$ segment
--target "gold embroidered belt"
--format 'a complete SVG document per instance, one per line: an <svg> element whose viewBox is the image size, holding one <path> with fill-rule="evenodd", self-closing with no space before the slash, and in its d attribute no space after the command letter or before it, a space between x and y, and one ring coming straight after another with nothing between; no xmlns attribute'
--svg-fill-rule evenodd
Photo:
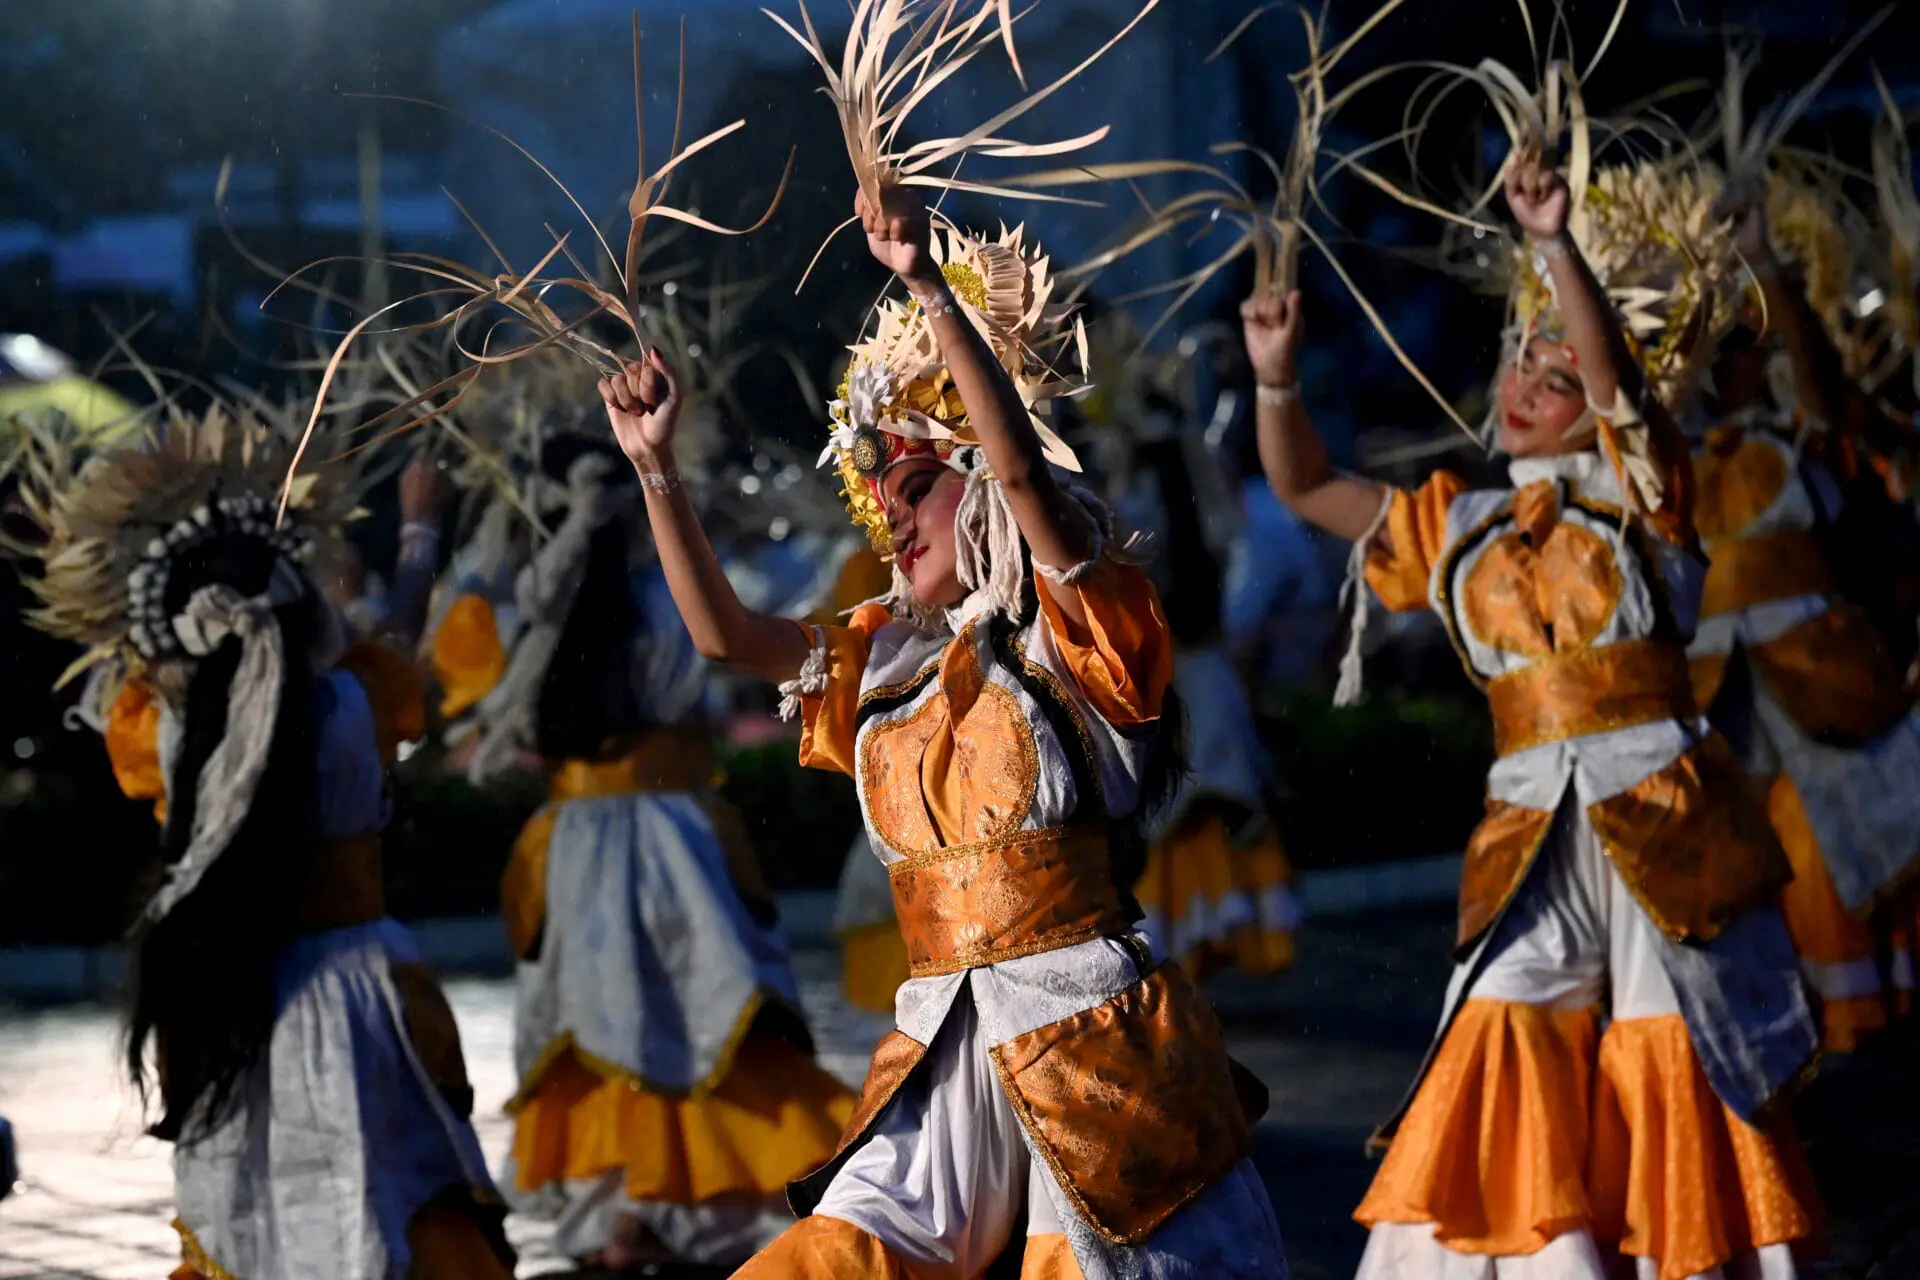
<svg viewBox="0 0 1920 1280"><path fill-rule="evenodd" d="M1126 923L1112 878L1108 835L1103 828L1024 831L910 857L888 867L892 891L913 977L934 976L1056 949L1123 931Z"/></svg>
<svg viewBox="0 0 1920 1280"><path fill-rule="evenodd" d="M1497 754L1504 757L1544 744L1661 720L1689 718L1695 712L1687 658L1678 644L1645 640L1624 642L1552 657L1492 681L1487 690L1494 723Z"/></svg>
<svg viewBox="0 0 1920 1280"><path fill-rule="evenodd" d="M554 769L549 779L549 799L558 801L644 792L702 791L714 786L715 763L710 743L704 734L690 730L660 728L643 732L621 756L603 761L570 759Z"/></svg>
<svg viewBox="0 0 1920 1280"><path fill-rule="evenodd" d="M1825 552L1813 535L1798 529L1730 539L1714 543L1708 549L1710 568L1703 590L1701 610L1703 618L1739 611L1769 602L1806 595L1829 595L1836 587Z"/></svg>

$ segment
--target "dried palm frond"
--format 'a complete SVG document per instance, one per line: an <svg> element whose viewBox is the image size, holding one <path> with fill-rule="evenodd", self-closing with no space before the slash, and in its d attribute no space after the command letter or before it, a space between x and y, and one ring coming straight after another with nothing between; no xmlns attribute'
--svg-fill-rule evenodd
<svg viewBox="0 0 1920 1280"><path fill-rule="evenodd" d="M1182 194L1161 206L1148 205L1147 225L1115 246L1062 275L1085 280L1175 232L1202 233L1222 220L1236 231L1227 249L1181 278L1116 299L1123 304L1170 293L1174 296L1142 340L1149 341L1196 295L1226 269L1252 254L1255 291L1286 291L1296 286L1301 246L1310 245L1321 253L1396 359L1461 429L1467 429L1448 399L1433 384L1394 337L1389 326L1308 219L1319 202L1319 158L1328 122L1339 107L1383 76L1382 70L1367 73L1336 93L1328 92L1328 76L1365 36L1399 7L1403 0L1387 0L1338 45L1326 45L1325 11L1316 19L1300 11L1308 52L1306 65L1288 78L1296 101L1296 122L1285 162L1244 143L1220 143L1209 149L1214 156L1248 155L1265 168L1275 181L1274 196L1263 201L1224 167L1196 162L1164 161L1084 167L1027 176L1022 185L1069 185L1134 179L1170 172L1198 175L1216 184ZM1268 4L1248 15L1209 56L1215 59L1263 14L1279 6ZM1365 166L1349 159L1346 166L1371 177Z"/></svg>
<svg viewBox="0 0 1920 1280"><path fill-rule="evenodd" d="M1064 203L1086 203L1009 186L965 182L954 176L968 157L1015 159L1071 154L1098 143L1110 132L1106 125L1077 137L1041 143L1024 143L999 136L999 132L1031 111L1099 60L1158 6L1160 0L1145 0L1124 27L1072 70L963 134L906 144L902 137L917 108L985 49L1002 42L1025 88L1012 33L1016 16L1006 0L856 0L847 37L836 64L800 0L801 29L770 10L762 10L809 53L826 76L825 94L833 101L858 185L870 205L879 209L884 189L899 185ZM849 218L828 235L827 244L853 221Z"/></svg>
<svg viewBox="0 0 1920 1280"><path fill-rule="evenodd" d="M1920 392L1920 361L1914 361L1914 351L1920 347L1920 199L1914 185L1914 157L1908 135L1908 120L1875 67L1874 76L1883 111L1872 138L1872 172L1880 234L1878 252L1884 310L1893 333L1895 349L1884 368L1877 370L1874 385L1884 381L1897 367L1901 357L1913 362L1915 389Z"/></svg>
<svg viewBox="0 0 1920 1280"><path fill-rule="evenodd" d="M1876 13L1792 96L1750 116L1744 105L1745 84L1758 62L1758 50L1752 46L1737 47L1730 44L1726 51L1719 124L1729 183L1763 180L1769 164L1787 134L1837 70L1895 10L1891 3Z"/></svg>
<svg viewBox="0 0 1920 1280"><path fill-rule="evenodd" d="M516 362L554 346L578 356L606 376L623 368L620 355L591 336L585 326L602 315L610 316L641 351L651 346L640 303L645 230L656 217L724 236L746 235L766 224L781 202L793 168L792 152L768 208L749 227L729 228L664 202L675 174L687 160L745 126L739 119L682 147L681 138L685 92L685 29L681 29L680 86L672 144L664 164L648 170L637 13L632 32L639 170L628 206L629 228L624 257L617 256L595 227L592 232L616 273L618 291L609 288L568 248L568 235L556 235L552 248L528 271L518 272L479 224L467 216L503 269L492 275L435 255L402 253L377 265L413 273L432 283L425 290L368 313L342 336L323 372L309 423L289 468L281 508L322 414L339 366L352 344L376 323L406 307L429 303L439 312L431 319L399 329L448 330L464 364L363 427L367 430L396 419L395 434L443 417L460 401L486 367ZM490 130L542 170L592 228L592 219L564 184L526 148L490 126ZM461 336L466 325L484 317L491 321L477 349ZM547 277L548 266L564 255L576 274ZM570 317L547 300L555 296L571 299ZM503 331L526 335L497 347L494 336ZM419 99L393 98L442 110L446 109Z"/></svg>

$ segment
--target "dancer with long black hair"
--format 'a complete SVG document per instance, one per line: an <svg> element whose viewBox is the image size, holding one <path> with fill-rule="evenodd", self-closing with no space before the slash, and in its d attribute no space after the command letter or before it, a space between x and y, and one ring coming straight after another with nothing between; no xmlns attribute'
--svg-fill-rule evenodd
<svg viewBox="0 0 1920 1280"><path fill-rule="evenodd" d="M46 535L36 625L88 647L80 666L91 673L80 713L102 727L117 778L129 796L152 800L163 823L159 867L137 929L126 1069L159 1110L152 1132L173 1145L182 1280L322 1276L506 1278L513 1265L501 1228L504 1215L468 1120L471 1100L453 1016L406 930L384 915L379 834L388 814L385 772L400 744L424 732L421 689L410 660L374 642L346 646L342 622L319 588L354 495L328 480L300 486L284 521L276 522L274 496L285 462L281 433L218 406L197 420L174 412L144 440L73 465L73 441L47 431L33 450L33 509ZM408 527L394 587L392 629L403 646L423 623L434 558L435 471L416 465L401 482Z"/></svg>
<svg viewBox="0 0 1920 1280"><path fill-rule="evenodd" d="M531 504L550 530L515 577L511 602L477 590L452 599L432 641L439 680L465 714L453 732L477 737L468 773L480 784L531 752L548 769L548 801L518 836L501 892L519 978L515 1026L514 1147L503 1181L519 1209L556 1222L558 1247L584 1262L616 1269L677 1260L716 1265L740 1262L792 1222L782 1196L786 1183L827 1158L854 1103L851 1092L816 1063L788 950L740 815L718 795L707 673L654 565L646 527L634 520L641 490L630 465L604 438L558 430L541 444Z"/></svg>

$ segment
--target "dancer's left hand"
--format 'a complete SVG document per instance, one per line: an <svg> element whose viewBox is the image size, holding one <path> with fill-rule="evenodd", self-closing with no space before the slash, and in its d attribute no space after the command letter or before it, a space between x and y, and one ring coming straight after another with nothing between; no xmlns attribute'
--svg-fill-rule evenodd
<svg viewBox="0 0 1920 1280"><path fill-rule="evenodd" d="M443 465L424 457L416 457L403 469L399 484L400 509L404 521L437 523L451 490L451 481Z"/></svg>
<svg viewBox="0 0 1920 1280"><path fill-rule="evenodd" d="M1536 239L1550 239L1565 235L1570 208L1570 190L1565 178L1555 170L1545 167L1537 156L1517 156L1507 170L1505 181L1506 196L1515 218L1524 231Z"/></svg>
<svg viewBox="0 0 1920 1280"><path fill-rule="evenodd" d="M1764 187L1757 183L1737 183L1730 186L1715 202L1711 212L1714 217L1727 220L1734 248L1749 265L1763 263L1772 258L1772 250Z"/></svg>
<svg viewBox="0 0 1920 1280"><path fill-rule="evenodd" d="M882 189L880 209L874 209L863 191L856 194L855 213L866 233L870 250L875 258L909 284L938 282L939 272L932 258L930 217L924 201L915 189L894 185Z"/></svg>

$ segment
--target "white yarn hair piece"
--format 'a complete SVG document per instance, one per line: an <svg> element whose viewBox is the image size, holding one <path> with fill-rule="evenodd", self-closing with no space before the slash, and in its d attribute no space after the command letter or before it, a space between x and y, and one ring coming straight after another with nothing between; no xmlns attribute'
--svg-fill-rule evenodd
<svg viewBox="0 0 1920 1280"><path fill-rule="evenodd" d="M816 625L811 629L813 644L796 677L777 686L782 697L778 710L781 721L792 721L802 709L802 699L807 696L816 696L826 692L829 681L825 633Z"/></svg>
<svg viewBox="0 0 1920 1280"><path fill-rule="evenodd" d="M1394 490L1386 489L1378 510L1364 533L1352 545L1339 597L1339 608L1351 610L1347 645L1339 664L1339 673L1333 700L1336 707L1350 707L1360 702L1364 689L1363 655L1365 634L1369 621L1371 592L1365 580L1365 565L1373 543L1386 523L1394 497Z"/></svg>
<svg viewBox="0 0 1920 1280"><path fill-rule="evenodd" d="M287 559L277 560L266 592L245 598L223 583L197 589L173 624L183 648L194 657L210 656L229 636L241 639L243 653L231 681L225 733L202 767L196 786L194 815L187 851L167 869L166 880L145 909L144 917L157 922L192 891L225 850L247 816L271 749L284 676L284 640L273 611L307 593L305 578Z"/></svg>

